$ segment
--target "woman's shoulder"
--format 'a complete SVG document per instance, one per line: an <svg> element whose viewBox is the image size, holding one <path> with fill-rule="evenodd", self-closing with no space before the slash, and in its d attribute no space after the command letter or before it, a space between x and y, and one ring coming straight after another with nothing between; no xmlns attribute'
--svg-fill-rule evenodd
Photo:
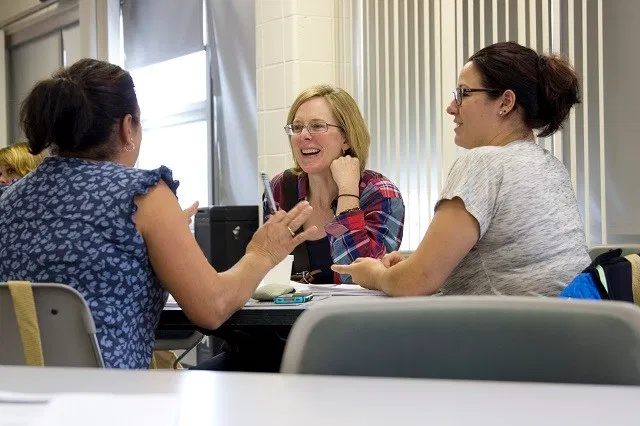
<svg viewBox="0 0 640 426"><path fill-rule="evenodd" d="M389 179L381 173L367 169L365 169L362 174L361 181L361 187L371 186L377 189L384 196L390 198L401 198L400 192L396 185Z"/></svg>
<svg viewBox="0 0 640 426"><path fill-rule="evenodd" d="M295 173L293 168L278 173L271 178L271 186L275 197L277 198L279 193L284 190L285 180L287 176L294 178L296 183L298 186L302 183L304 187L306 184L306 174L299 174Z"/></svg>
<svg viewBox="0 0 640 426"><path fill-rule="evenodd" d="M164 165L151 170L128 167L109 161L93 161L75 158L60 158L51 160L45 159L43 172L46 173L52 171L48 169L58 169L61 176L72 176L77 173L84 176L89 179L82 179L89 184L123 189L128 188L133 190L138 193L147 191L149 187L157 185L161 180L165 182L174 193L176 192L179 182L173 179L172 171Z"/></svg>
<svg viewBox="0 0 640 426"><path fill-rule="evenodd" d="M490 161L494 160L498 161L505 156L506 151L505 151L504 147L496 146L482 146L464 151L458 158L468 161Z"/></svg>
<svg viewBox="0 0 640 426"><path fill-rule="evenodd" d="M518 140L503 146L482 146L467 150L458 158L467 162L492 162L499 163L510 162L514 158L519 158L525 155L543 154L544 150L540 146L533 142L525 140Z"/></svg>
<svg viewBox="0 0 640 426"><path fill-rule="evenodd" d="M504 166L510 163L514 153L502 147L494 146L483 146L468 150L463 153L456 159L451 168L449 175L460 173L465 174L470 173L475 174L481 172L487 174L501 174L504 170Z"/></svg>
<svg viewBox="0 0 640 426"><path fill-rule="evenodd" d="M361 181L363 183L369 183L373 184L384 183L388 183L395 186L391 181L391 180L382 174L373 170L365 169L362 174Z"/></svg>
<svg viewBox="0 0 640 426"><path fill-rule="evenodd" d="M138 185L142 187L143 192L147 192L149 188L157 185L162 180L175 195L180 182L174 179L171 169L163 165L157 168L148 170L149 169L137 169L127 168L127 172L134 174Z"/></svg>
<svg viewBox="0 0 640 426"><path fill-rule="evenodd" d="M282 184L284 178L284 175L286 171L281 171L283 172L278 173L271 178L271 181L272 187L283 185Z"/></svg>

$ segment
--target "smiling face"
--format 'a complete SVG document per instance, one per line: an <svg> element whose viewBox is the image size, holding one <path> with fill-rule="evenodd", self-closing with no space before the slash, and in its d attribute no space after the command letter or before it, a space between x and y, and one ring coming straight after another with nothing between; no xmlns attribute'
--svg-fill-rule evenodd
<svg viewBox="0 0 640 426"><path fill-rule="evenodd" d="M308 125L319 122L325 122L330 125L326 133L310 133L307 126L301 133L292 135L290 140L293 156L304 172L310 175L329 172L332 161L342 156L344 150L349 148L344 134L340 128L334 126L338 124L328 104L324 97L315 97L301 104L296 113L292 124Z"/></svg>
<svg viewBox="0 0 640 426"><path fill-rule="evenodd" d="M457 105L453 99L445 111L454 116L455 128L455 141L456 145L469 149L489 144L494 138L498 132L501 98L491 99L486 92L474 92L464 94L461 105ZM481 75L472 62L468 62L461 70L458 81L458 87L477 89L484 88Z"/></svg>

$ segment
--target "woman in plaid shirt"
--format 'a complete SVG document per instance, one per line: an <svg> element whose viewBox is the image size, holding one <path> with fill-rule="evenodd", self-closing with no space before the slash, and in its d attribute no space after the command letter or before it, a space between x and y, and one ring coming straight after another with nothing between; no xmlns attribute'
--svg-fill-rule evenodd
<svg viewBox="0 0 640 426"><path fill-rule="evenodd" d="M329 85L318 85L302 91L289 110L285 132L289 136L295 167L274 177L271 182L277 209L285 206L285 185L296 185L297 200L308 200L314 211L304 224L303 229L316 225L324 234L321 239L307 242L306 247L309 259L309 267L314 283L350 283L350 276L333 273L330 268L332 264L349 264L359 257L381 258L387 253L398 249L402 239L404 219L404 204L398 188L383 175L365 168L370 146L370 136L356 102L345 90ZM270 211L265 203L265 221Z"/></svg>

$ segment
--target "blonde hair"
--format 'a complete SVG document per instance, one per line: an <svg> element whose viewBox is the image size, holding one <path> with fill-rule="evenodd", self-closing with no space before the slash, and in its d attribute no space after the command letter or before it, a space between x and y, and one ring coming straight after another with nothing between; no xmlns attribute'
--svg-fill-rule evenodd
<svg viewBox="0 0 640 426"><path fill-rule="evenodd" d="M370 142L370 136L362 115L357 104L351 95L341 88L332 85L324 84L313 86L302 91L295 100L289 111L287 119L287 124L292 124L297 111L302 104L311 99L317 97L323 97L329 105L331 111L346 137L346 141L351 149L353 156L359 159L361 172L364 171L369 154ZM300 175L303 171L294 156L295 168L294 166L294 172Z"/></svg>
<svg viewBox="0 0 640 426"><path fill-rule="evenodd" d="M27 174L35 169L42 161L46 155L45 152L35 155L30 152L28 143L18 143L4 148L0 149L0 164L3 164L14 169L19 176L23 177Z"/></svg>

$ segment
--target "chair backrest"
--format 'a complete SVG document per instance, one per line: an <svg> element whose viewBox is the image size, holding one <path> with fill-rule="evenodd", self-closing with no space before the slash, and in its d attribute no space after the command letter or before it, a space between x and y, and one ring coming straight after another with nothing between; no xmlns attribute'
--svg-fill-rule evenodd
<svg viewBox="0 0 640 426"><path fill-rule="evenodd" d="M598 245L590 247L588 251L591 260L593 260L598 256L610 250L619 248L622 249L622 256L636 253L640 253L640 244L629 244L625 245Z"/></svg>
<svg viewBox="0 0 640 426"><path fill-rule="evenodd" d="M33 283L32 288L39 325L45 366L90 367L104 367L96 336L95 325L88 306L81 294L68 285L45 283ZM6 283L0 283L0 365L25 365L25 360L22 343L10 292Z"/></svg>
<svg viewBox="0 0 640 426"><path fill-rule="evenodd" d="M483 296L475 297L451 296L445 297L392 299L387 300L317 305L307 310L294 325L286 344L281 371L286 373L483 380L640 385L640 308L625 302L584 301L542 298Z"/></svg>

